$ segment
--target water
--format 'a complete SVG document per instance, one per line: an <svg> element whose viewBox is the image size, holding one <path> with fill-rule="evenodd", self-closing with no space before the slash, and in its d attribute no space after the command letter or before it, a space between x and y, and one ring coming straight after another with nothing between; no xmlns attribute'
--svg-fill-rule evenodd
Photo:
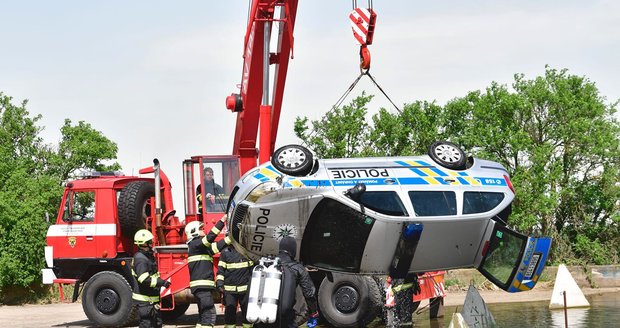
<svg viewBox="0 0 620 328"><path fill-rule="evenodd" d="M540 301L538 302L507 303L501 304L487 304L499 327L528 327L554 327L561 328L565 327L563 310L548 310L549 301ZM568 327L573 328L612 327L620 327L620 293L604 293L606 294L587 296L591 306L587 308L568 309ZM452 316L455 311L455 307L446 307L444 318L429 320L426 312L415 317L415 327L430 327L437 328L448 327Z"/></svg>

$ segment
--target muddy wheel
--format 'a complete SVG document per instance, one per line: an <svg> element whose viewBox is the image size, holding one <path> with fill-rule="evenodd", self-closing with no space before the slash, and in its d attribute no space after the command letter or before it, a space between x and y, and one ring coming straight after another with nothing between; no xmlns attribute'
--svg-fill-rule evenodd
<svg viewBox="0 0 620 328"><path fill-rule="evenodd" d="M369 276L362 276L341 274L333 273L333 281L330 282L326 276L319 287L319 296L318 300L321 314L332 325L336 327L364 327L374 320L381 309L382 304L380 291L376 282Z"/></svg>
<svg viewBox="0 0 620 328"><path fill-rule="evenodd" d="M185 314L191 303L181 303L175 302L175 308L169 311L161 310L162 318L164 322L169 322L174 320ZM162 309L171 307L171 301L169 297L167 297L162 299L161 304Z"/></svg>
<svg viewBox="0 0 620 328"><path fill-rule="evenodd" d="M86 282L82 295L82 303L83 309L89 320L97 326L111 327L122 326L133 320L136 316L136 309L132 300L132 288L124 277L117 272L107 271L97 273Z"/></svg>
<svg viewBox="0 0 620 328"><path fill-rule="evenodd" d="M437 141L430 146L428 154L435 162L444 167L449 169L456 170L461 170L465 168L466 160L467 160L464 151L454 144L449 142L443 141Z"/></svg>
<svg viewBox="0 0 620 328"><path fill-rule="evenodd" d="M146 227L146 220L149 216L151 212L150 198L154 196L154 187L153 183L146 181L135 181L127 184L120 192L118 202L118 215L122 233L125 237L132 238L137 231Z"/></svg>
<svg viewBox="0 0 620 328"><path fill-rule="evenodd" d="M310 173L312 169L313 159L312 153L305 147L298 145L287 145L282 147L281 147L275 151L272 157L271 162L277 170L288 175L295 176L304 176Z"/></svg>

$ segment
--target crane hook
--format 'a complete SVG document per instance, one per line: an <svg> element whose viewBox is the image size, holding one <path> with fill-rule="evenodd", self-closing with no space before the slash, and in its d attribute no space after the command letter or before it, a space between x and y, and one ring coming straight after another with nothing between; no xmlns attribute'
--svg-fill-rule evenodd
<svg viewBox="0 0 620 328"><path fill-rule="evenodd" d="M362 73L366 73L369 71L371 62L371 57L370 52L367 46L365 45L361 45L360 48L360 70Z"/></svg>
<svg viewBox="0 0 620 328"><path fill-rule="evenodd" d="M377 15L372 8L372 4L369 0L369 8L354 8L352 12L349 14L349 18L354 36L356 40L360 45L360 69L363 73L369 71L371 60L370 52L367 46L372 44L374 33L376 19ZM356 0L352 3L356 6Z"/></svg>

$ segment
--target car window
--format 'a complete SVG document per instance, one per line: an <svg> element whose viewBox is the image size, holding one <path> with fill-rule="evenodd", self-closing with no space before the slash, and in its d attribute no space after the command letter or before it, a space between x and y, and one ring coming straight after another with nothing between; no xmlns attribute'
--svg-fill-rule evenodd
<svg viewBox="0 0 620 328"><path fill-rule="evenodd" d="M365 207L383 214L394 216L407 216L407 214L403 204L398 194L394 191L367 191L362 194L360 199L360 203L364 205Z"/></svg>
<svg viewBox="0 0 620 328"><path fill-rule="evenodd" d="M457 214L456 207L456 196L454 192L448 191L409 191L409 196L413 206L416 216L438 216L455 215Z"/></svg>
<svg viewBox="0 0 620 328"><path fill-rule="evenodd" d="M481 213L486 212L491 210L501 203L504 198L504 194L495 192L464 192L463 214Z"/></svg>
<svg viewBox="0 0 620 328"><path fill-rule="evenodd" d="M520 262L526 242L526 237L520 234L503 227L498 227L492 237L489 245L489 249L486 254L479 270L488 278L494 282L497 286L505 287L509 284L517 267Z"/></svg>
<svg viewBox="0 0 620 328"><path fill-rule="evenodd" d="M351 208L332 199L327 198L318 203L310 217L304 233L301 248L301 259L305 265L316 266L344 272L359 272L363 254L368 237L373 226L375 220Z"/></svg>

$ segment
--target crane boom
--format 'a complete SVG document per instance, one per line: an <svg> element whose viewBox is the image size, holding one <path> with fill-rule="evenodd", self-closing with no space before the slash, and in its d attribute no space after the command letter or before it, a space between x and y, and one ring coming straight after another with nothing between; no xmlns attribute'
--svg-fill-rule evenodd
<svg viewBox="0 0 620 328"><path fill-rule="evenodd" d="M257 160L261 163L268 161L270 156L274 149L277 133L290 54L292 59L294 38L293 33L298 0L253 0L250 12L244 45L244 61L240 94L231 94L226 101L227 108L237 113L236 127L232 153L240 157L240 169L243 174L257 165ZM279 24L277 39L277 47L274 52L269 51L274 23ZM269 92L270 65L275 65L273 76L273 94ZM260 147L257 149L257 141L260 130Z"/></svg>

